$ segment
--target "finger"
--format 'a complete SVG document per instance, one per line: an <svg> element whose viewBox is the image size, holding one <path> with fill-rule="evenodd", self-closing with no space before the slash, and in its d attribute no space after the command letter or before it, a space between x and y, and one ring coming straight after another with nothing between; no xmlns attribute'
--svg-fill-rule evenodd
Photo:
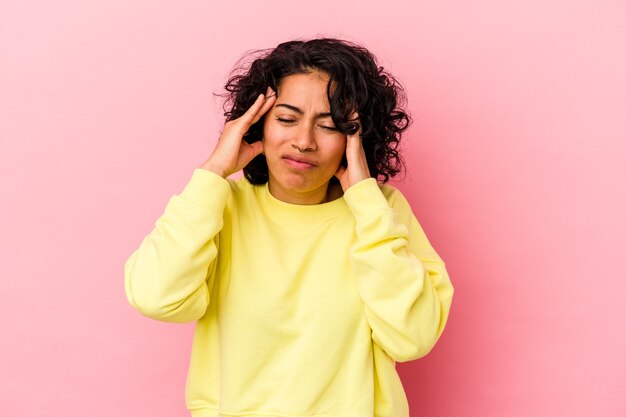
<svg viewBox="0 0 626 417"><path fill-rule="evenodd" d="M357 131L353 134L349 134L347 140L347 156L353 157L357 155L362 148L362 144L361 137L362 128L361 123L357 120L358 126ZM358 118L358 112L352 112L350 120L354 120Z"/></svg>
<svg viewBox="0 0 626 417"><path fill-rule="evenodd" d="M259 140L250 144L251 149L253 150L254 156L255 157L262 153L263 153L263 145L262 141Z"/></svg>
<svg viewBox="0 0 626 417"><path fill-rule="evenodd" d="M275 93L271 92L266 98L265 102L263 104L260 109L259 109L251 122L251 124L253 124L257 122L268 110L272 108L275 102L276 97Z"/></svg>
<svg viewBox="0 0 626 417"><path fill-rule="evenodd" d="M238 163L237 161L238 166L237 171L243 168L262 152L263 149L261 141L258 141L248 145L243 149L238 158Z"/></svg>
<svg viewBox="0 0 626 417"><path fill-rule="evenodd" d="M357 113L356 111L352 113L351 118L352 120L356 120L356 122L358 126L358 128L354 135L360 136L360 135L362 131L362 126L359 118L358 111Z"/></svg>
<svg viewBox="0 0 626 417"><path fill-rule="evenodd" d="M358 113L355 111L350 115L350 119L348 120L354 121L356 122L358 127L356 132L352 134L349 134L348 137L359 136L361 135L362 131L362 126L358 117Z"/></svg>
<svg viewBox="0 0 626 417"><path fill-rule="evenodd" d="M352 179L362 178L366 178L370 176L367 161L367 157L363 145L363 139L361 134L362 130L362 126L359 120L358 125L359 126L356 132L348 137L347 143L346 156L348 160L349 166L354 167L350 172ZM359 115L355 112L352 116L356 118Z"/></svg>
<svg viewBox="0 0 626 417"><path fill-rule="evenodd" d="M276 95L272 89L269 86L265 94L261 95L263 98L259 104L258 100L250 107L246 113L246 117L243 121L249 126L257 122L260 118L267 110L271 108L274 102Z"/></svg>
<svg viewBox="0 0 626 417"><path fill-rule="evenodd" d="M248 109L243 115L236 119L240 123L245 125L249 125L253 124L252 121L261 107L266 103L265 96L264 94L260 94L252 105Z"/></svg>

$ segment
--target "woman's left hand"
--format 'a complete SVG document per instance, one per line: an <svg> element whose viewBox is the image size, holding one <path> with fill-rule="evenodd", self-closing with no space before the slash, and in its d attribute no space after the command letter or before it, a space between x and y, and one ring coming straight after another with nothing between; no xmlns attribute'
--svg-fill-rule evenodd
<svg viewBox="0 0 626 417"><path fill-rule="evenodd" d="M338 169L334 175L339 179L344 192L351 186L360 181L371 177L367 163L366 156L362 144L362 139L360 135L362 131L362 127L360 121L357 121L359 128L355 134L347 136L346 152L347 168L340 165ZM358 113L354 112L351 117L351 119L358 118Z"/></svg>

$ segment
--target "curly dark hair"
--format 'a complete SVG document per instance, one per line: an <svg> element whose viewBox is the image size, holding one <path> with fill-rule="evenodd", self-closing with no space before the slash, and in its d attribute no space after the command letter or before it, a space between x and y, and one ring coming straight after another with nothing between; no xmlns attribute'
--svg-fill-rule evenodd
<svg viewBox="0 0 626 417"><path fill-rule="evenodd" d="M260 93L264 93L269 85L275 92L282 78L294 74L320 71L328 75L327 94L329 100L331 117L338 131L346 135L355 133L359 126L348 118L354 110L358 112L362 127L362 142L371 176L385 183L404 169L405 165L398 148L402 133L412 122L410 115L405 111L406 95L400 83L382 67L378 67L376 57L364 47L349 41L326 37L307 40L294 40L282 43L275 48L255 50L239 59L230 73L225 88L228 93L216 95L226 97L223 108L226 121L238 118L248 110ZM267 183L269 176L265 155L259 154L243 169L245 177L253 184ZM249 143L261 140L266 112L244 135L244 140ZM251 63L245 59L259 55ZM331 181L338 181L334 176Z"/></svg>

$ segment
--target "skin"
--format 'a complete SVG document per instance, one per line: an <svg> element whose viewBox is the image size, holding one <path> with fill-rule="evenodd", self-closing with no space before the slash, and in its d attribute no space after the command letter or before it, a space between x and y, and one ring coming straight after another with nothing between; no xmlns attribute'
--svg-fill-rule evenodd
<svg viewBox="0 0 626 417"><path fill-rule="evenodd" d="M344 135L335 130L330 115L319 117L318 113L328 113L330 108L326 93L327 75L317 71L304 74L296 74L283 78L278 85L278 95L268 88L242 116L225 124L222 134L212 154L200 167L212 171L225 178L241 169L259 153L264 153L268 164L270 193L279 200L294 204L319 204L339 198L348 188L370 176L360 137L361 128L353 135ZM256 123L266 112L262 140L251 144L246 143L242 138L252 124ZM315 166L302 169L295 167L282 157L286 154L292 154L313 160ZM329 180L335 175L340 181L341 187L329 188ZM348 164L347 169L339 165L345 151ZM287 104L299 108L302 113L283 106ZM355 120L359 115L355 112L352 116Z"/></svg>

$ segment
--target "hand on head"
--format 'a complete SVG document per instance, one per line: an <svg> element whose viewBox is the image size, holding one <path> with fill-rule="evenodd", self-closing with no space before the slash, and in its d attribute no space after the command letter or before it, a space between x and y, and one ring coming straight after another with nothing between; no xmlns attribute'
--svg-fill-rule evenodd
<svg viewBox="0 0 626 417"><path fill-rule="evenodd" d="M263 152L263 144L260 140L250 144L244 141L243 137L252 125L258 121L274 104L276 98L276 94L269 86L265 94L260 94L250 108L241 117L226 122L223 130L216 146L211 155L200 167L212 171L225 178L234 173L242 169L254 158L258 155Z"/></svg>
<svg viewBox="0 0 626 417"><path fill-rule="evenodd" d="M362 126L359 119L357 122L359 126L358 130L353 134L347 137L346 151L347 167L340 166L335 174L340 181L344 192L351 186L364 179L371 178L368 166L365 152L363 148L361 135L362 131ZM354 112L351 116L351 120L358 119L358 113Z"/></svg>

